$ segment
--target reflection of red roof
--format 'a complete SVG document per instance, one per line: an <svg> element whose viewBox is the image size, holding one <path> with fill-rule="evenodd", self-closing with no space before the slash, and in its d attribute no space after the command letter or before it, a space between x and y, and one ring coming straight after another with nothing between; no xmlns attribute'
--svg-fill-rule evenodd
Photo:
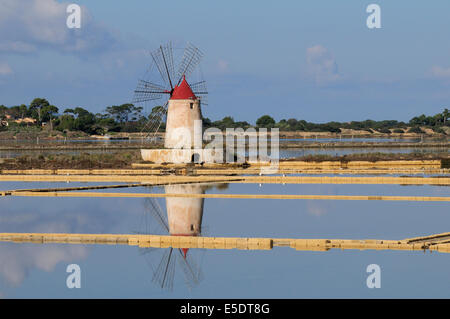
<svg viewBox="0 0 450 319"><path fill-rule="evenodd" d="M171 234L171 236L197 236L197 234ZM184 259L186 259L188 250L190 249L188 248L181 248L182 251L184 256Z"/></svg>
<svg viewBox="0 0 450 319"><path fill-rule="evenodd" d="M181 83L174 88L172 95L170 99L174 100L179 99L195 99L197 98L187 82L184 75L183 75L183 79Z"/></svg>

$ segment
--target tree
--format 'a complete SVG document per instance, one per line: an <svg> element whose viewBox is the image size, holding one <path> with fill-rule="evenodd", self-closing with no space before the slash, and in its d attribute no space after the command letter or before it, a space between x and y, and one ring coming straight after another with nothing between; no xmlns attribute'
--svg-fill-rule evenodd
<svg viewBox="0 0 450 319"><path fill-rule="evenodd" d="M124 123L128 122L131 117L131 121L135 121L140 118L142 109L142 107L137 107L132 104L123 104L118 106L116 105L110 106L106 108L106 112L110 114L116 121L120 123Z"/></svg>
<svg viewBox="0 0 450 319"><path fill-rule="evenodd" d="M274 126L280 129L281 131L285 131L289 130L289 125L286 119L283 119L281 120Z"/></svg>
<svg viewBox="0 0 450 319"><path fill-rule="evenodd" d="M28 108L25 104L21 104L18 108L19 114L20 114L20 118L22 118L22 119L29 115L30 112Z"/></svg>
<svg viewBox="0 0 450 319"><path fill-rule="evenodd" d="M143 118L142 113L143 107L137 107L133 105L131 108L131 121L139 121Z"/></svg>
<svg viewBox="0 0 450 319"><path fill-rule="evenodd" d="M450 113L448 109L446 108L445 108L442 114L443 115L443 119L444 125L446 124L448 119L449 119L450 115Z"/></svg>
<svg viewBox="0 0 450 319"><path fill-rule="evenodd" d="M423 131L420 127L416 126L415 127L411 127L408 131L408 132L413 133L424 133Z"/></svg>
<svg viewBox="0 0 450 319"><path fill-rule="evenodd" d="M0 121L3 121L6 117L6 113L8 109L6 106L2 105L0 105ZM2 126L0 122L0 127Z"/></svg>
<svg viewBox="0 0 450 319"><path fill-rule="evenodd" d="M50 122L50 129L53 130L53 121L58 117L56 116L58 112L59 111L57 107L53 105L47 105L49 106L44 106L41 110L41 116L42 122Z"/></svg>
<svg viewBox="0 0 450 319"><path fill-rule="evenodd" d="M428 117L425 115L423 114L417 117L413 117L410 121L409 124L413 126L424 125L428 125L429 121Z"/></svg>
<svg viewBox="0 0 450 319"><path fill-rule="evenodd" d="M96 113L95 118L96 126L102 130L96 128L96 131L100 131L103 134L109 131L120 131L120 129L114 119L105 114Z"/></svg>
<svg viewBox="0 0 450 319"><path fill-rule="evenodd" d="M61 131L69 130L73 130L75 125L74 126L75 119L73 115L67 114L65 114L60 117L60 120L57 129ZM66 113L65 111L64 113Z"/></svg>
<svg viewBox="0 0 450 319"><path fill-rule="evenodd" d="M56 118L56 115L58 112L59 111L57 107L53 105L47 105L49 106L44 106L41 110L41 118L43 122L46 122L51 121Z"/></svg>
<svg viewBox="0 0 450 319"><path fill-rule="evenodd" d="M0 105L0 116L5 116L8 109L9 108L3 105Z"/></svg>
<svg viewBox="0 0 450 319"><path fill-rule="evenodd" d="M203 128L206 128L204 129L211 127L212 125L212 121L208 118L202 117L202 124Z"/></svg>
<svg viewBox="0 0 450 319"><path fill-rule="evenodd" d="M50 106L49 102L46 99L42 98L35 98L31 103L29 109L32 117L37 120L40 125L42 122L42 110L45 106L46 107Z"/></svg>
<svg viewBox="0 0 450 319"><path fill-rule="evenodd" d="M263 115L256 121L256 125L259 127L270 128L274 127L275 123L276 123L274 119L271 116L267 115Z"/></svg>
<svg viewBox="0 0 450 319"><path fill-rule="evenodd" d="M227 128L234 128L236 124L233 118L233 117L228 116L226 117L225 117L221 120L220 120L213 122L213 126L218 128L222 130L224 130Z"/></svg>
<svg viewBox="0 0 450 319"><path fill-rule="evenodd" d="M94 123L95 125L95 115L84 109L80 107L76 107L73 111L73 113L75 116L74 125L74 129L83 131L87 133L92 133L92 127Z"/></svg>
<svg viewBox="0 0 450 319"><path fill-rule="evenodd" d="M235 122L233 118L233 117L228 116L226 117L225 117L221 120L222 124L223 127L226 128L230 128L234 127Z"/></svg>

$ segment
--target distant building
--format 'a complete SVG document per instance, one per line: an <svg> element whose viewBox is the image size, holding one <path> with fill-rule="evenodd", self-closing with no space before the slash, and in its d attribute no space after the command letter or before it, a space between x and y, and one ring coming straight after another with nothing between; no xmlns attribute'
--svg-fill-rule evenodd
<svg viewBox="0 0 450 319"><path fill-rule="evenodd" d="M36 120L32 118L28 117L23 118L19 119L18 119L14 121L15 123L20 124L24 123L25 124L35 124L36 122Z"/></svg>

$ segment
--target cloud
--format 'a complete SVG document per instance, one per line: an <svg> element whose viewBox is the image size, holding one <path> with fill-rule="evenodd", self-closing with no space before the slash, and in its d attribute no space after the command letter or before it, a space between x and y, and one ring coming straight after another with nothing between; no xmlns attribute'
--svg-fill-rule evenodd
<svg viewBox="0 0 450 319"><path fill-rule="evenodd" d="M450 78L450 66L449 68L445 68L438 66L433 66L431 69L431 74L433 77L440 78Z"/></svg>
<svg viewBox="0 0 450 319"><path fill-rule="evenodd" d="M6 63L4 63L0 62L0 76L5 75L9 75L13 73L13 71L10 66Z"/></svg>
<svg viewBox="0 0 450 319"><path fill-rule="evenodd" d="M322 204L318 204L317 202L309 201L307 201L306 208L306 210L309 214L314 215L318 217L326 214L328 210L328 206L327 208L326 205Z"/></svg>
<svg viewBox="0 0 450 319"><path fill-rule="evenodd" d="M32 52L36 49L35 46L30 44L19 41L6 41L4 42L0 42L0 52L4 52L25 53L30 53Z"/></svg>
<svg viewBox="0 0 450 319"><path fill-rule="evenodd" d="M40 245L25 243L0 243L0 277L13 287L19 286L33 269L37 269L48 272L52 272L59 263L71 263L75 261L85 259L88 254L88 248L85 246L76 246L56 244ZM75 215L68 219L67 215L59 215L57 219L53 216L47 217L41 214L37 214L14 212L8 210L2 209L3 214L0 218L0 222L2 226L14 232L18 229L28 229L32 232L61 233L67 232L72 233L84 225L96 222L91 220L83 220L83 216ZM6 203L4 207L8 207Z"/></svg>
<svg viewBox="0 0 450 319"><path fill-rule="evenodd" d="M42 49L48 49L55 50L59 52L76 54L90 52L102 52L117 44L117 35L110 30L94 21L85 7L81 7L81 28L77 29L69 29L65 23L69 14L65 12L69 3L60 3L55 0L30 0L26 1L8 0L2 0L0 3L0 53L28 53L37 52Z"/></svg>
<svg viewBox="0 0 450 319"><path fill-rule="evenodd" d="M0 254L2 257L0 260L0 275L11 285L15 287L19 286L27 276L31 270L36 269L42 270L50 273L58 263L64 262L69 263L86 258L88 252L88 248L84 246L67 246L59 245L37 246L34 244L16 244L4 245L0 246Z"/></svg>
<svg viewBox="0 0 450 319"><path fill-rule="evenodd" d="M338 72L338 67L334 57L329 50L324 47L320 45L317 45L306 49L306 54L307 70L310 75L315 81L318 85L334 82L340 79L340 76Z"/></svg>

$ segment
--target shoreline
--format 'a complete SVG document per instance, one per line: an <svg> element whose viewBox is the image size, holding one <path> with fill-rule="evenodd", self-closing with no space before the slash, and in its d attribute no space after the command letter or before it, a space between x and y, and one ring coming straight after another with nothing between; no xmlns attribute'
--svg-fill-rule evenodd
<svg viewBox="0 0 450 319"><path fill-rule="evenodd" d="M31 144L17 142L18 144L0 145L0 151L21 151L70 150L130 150L147 149L164 148L162 143L139 143L135 142L131 143L124 142L100 144L95 143L59 143ZM313 142L307 141L309 142L283 142L279 143L279 148L282 149L302 148L309 149L322 149L351 148L450 148L450 141L444 142L368 142Z"/></svg>
<svg viewBox="0 0 450 319"><path fill-rule="evenodd" d="M14 140L23 141L32 141L38 139L43 141L66 140L78 141L85 140L96 140L100 141L117 140L140 140L149 136L156 136L159 138L164 138L164 132L153 133L131 132L110 132L105 135L89 135L80 131L72 131L65 134L59 131L22 132L0 132L0 141L10 141ZM399 133L393 133L369 132L362 130L357 130L345 129L342 133L326 132L302 131L279 131L279 139L327 139L331 138L335 139L344 138L342 139L360 138L375 139L379 138L388 139L392 138L399 139L449 139L450 136L428 130L423 133L415 133L411 132ZM269 128L266 134L269 136L272 135ZM225 136L225 131L221 133Z"/></svg>

